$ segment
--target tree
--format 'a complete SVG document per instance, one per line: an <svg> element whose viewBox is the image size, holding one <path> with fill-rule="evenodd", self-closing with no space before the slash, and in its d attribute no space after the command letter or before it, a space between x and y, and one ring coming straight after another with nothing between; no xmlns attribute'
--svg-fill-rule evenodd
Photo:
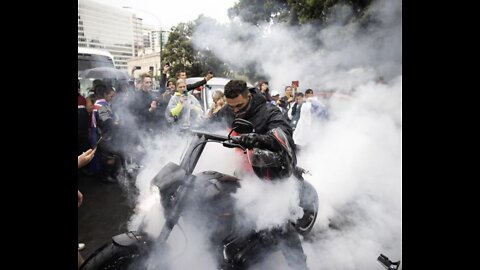
<svg viewBox="0 0 480 270"><path fill-rule="evenodd" d="M176 26L172 27L171 31L163 52L163 64L167 63L171 63L171 74L177 74L175 73L184 69L189 77L199 77L204 76L209 71L215 72L215 76L226 77L230 77L231 75L229 67L216 57L212 51L207 48L201 48L195 49L193 45L192 38L196 25L201 18L200 16L195 22L180 23Z"/></svg>
<svg viewBox="0 0 480 270"><path fill-rule="evenodd" d="M247 22L257 25L264 23L285 23L292 25L311 23L317 23L321 24L327 22L331 15L332 9L335 5L340 4L348 5L352 7L354 19L358 18L362 13L370 4L374 0L239 0L233 7L229 9L229 18L238 17Z"/></svg>
<svg viewBox="0 0 480 270"><path fill-rule="evenodd" d="M251 23L255 25L259 25L263 23L268 23L274 21L285 21L288 16L289 12L288 0L241 0L228 10L229 17L232 18L236 17L240 17L243 21Z"/></svg>
<svg viewBox="0 0 480 270"><path fill-rule="evenodd" d="M162 54L164 62L163 64L167 63L171 63L171 70L172 74L176 74L177 71L185 70L188 74L192 74L192 66L194 61L193 56L193 48L191 38L193 31L193 22L187 23L180 23L176 26L172 27L166 44Z"/></svg>

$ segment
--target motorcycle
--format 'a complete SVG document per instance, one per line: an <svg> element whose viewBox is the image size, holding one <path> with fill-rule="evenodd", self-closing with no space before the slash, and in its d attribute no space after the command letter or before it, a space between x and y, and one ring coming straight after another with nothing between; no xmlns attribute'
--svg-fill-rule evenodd
<svg viewBox="0 0 480 270"><path fill-rule="evenodd" d="M267 230L242 232L234 229L235 216L232 209L234 203L230 196L241 186L241 181L236 177L213 171L209 171L193 174L195 168L207 143L214 142L219 143L228 148L239 148L246 154L247 150L241 143L240 136L231 136L233 131L239 134L252 132L253 127L251 123L242 119L236 119L233 123L231 132L226 136L193 130L194 138L190 143L179 165L172 162L167 163L151 181L151 185L158 188L165 221L158 237L154 239L145 232L141 224L138 231L131 231L112 237L112 241L101 247L90 255L82 265L80 269L86 270L101 269L169 269L168 260L163 260L158 257L168 253L168 246L167 241L172 231L179 221L180 217L184 216L191 212L201 213L208 216L208 220L212 222L215 233L210 239L218 249L218 261L219 269L226 270L246 269L259 259L257 255L259 251L277 249L281 251L289 265L297 269L307 269L305 256L301 244L300 235L307 236L312 229L317 216L318 206L318 196L313 186L303 179L302 175L306 171L298 167L293 171L293 176L300 184L300 206L304 211L303 216L295 222L289 222L280 228ZM155 263L148 259L148 255L155 251ZM278 244L287 242L288 250L283 249L284 245Z"/></svg>

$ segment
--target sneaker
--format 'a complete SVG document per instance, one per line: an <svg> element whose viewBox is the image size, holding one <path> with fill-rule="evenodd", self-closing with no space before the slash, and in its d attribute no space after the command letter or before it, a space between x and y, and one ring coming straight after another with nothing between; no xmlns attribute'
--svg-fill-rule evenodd
<svg viewBox="0 0 480 270"><path fill-rule="evenodd" d="M84 243L78 243L78 250L80 251L84 249L86 248L84 247L86 247Z"/></svg>

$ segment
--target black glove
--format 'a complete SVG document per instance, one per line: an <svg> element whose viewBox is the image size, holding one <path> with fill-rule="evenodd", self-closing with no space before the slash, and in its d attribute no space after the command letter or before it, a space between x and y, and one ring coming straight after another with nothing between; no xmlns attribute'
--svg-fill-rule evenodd
<svg viewBox="0 0 480 270"><path fill-rule="evenodd" d="M257 147L261 139L262 141L262 135L255 133L249 133L247 134L242 134L240 138L240 145L244 146L246 148L251 149L255 147Z"/></svg>

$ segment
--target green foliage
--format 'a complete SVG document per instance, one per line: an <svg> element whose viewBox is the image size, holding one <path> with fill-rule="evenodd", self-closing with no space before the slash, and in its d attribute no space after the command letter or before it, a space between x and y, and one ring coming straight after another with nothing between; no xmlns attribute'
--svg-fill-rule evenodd
<svg viewBox="0 0 480 270"><path fill-rule="evenodd" d="M293 25L308 23L324 23L329 19L333 7L338 4L350 5L353 9L355 18L360 16L373 0L239 0L233 7L229 9L229 18L240 17L243 21L258 25L265 23L286 23Z"/></svg>
<svg viewBox="0 0 480 270"><path fill-rule="evenodd" d="M259 25L263 23L267 23L275 20L282 21L286 19L285 15L289 13L288 5L287 0L241 0L228 10L229 17L231 18L238 17L242 18L243 21L251 23L255 25Z"/></svg>
<svg viewBox="0 0 480 270"><path fill-rule="evenodd" d="M212 71L218 77L227 77L231 76L229 67L220 60L207 48L202 48L198 50L194 49L192 41L192 37L196 26L196 22L191 22L187 23L181 23L176 26L172 27L168 40L163 50L163 65L167 63L171 63L171 68L170 73L172 77L179 71L186 71L188 77L200 77L205 76L208 71Z"/></svg>
<svg viewBox="0 0 480 270"><path fill-rule="evenodd" d="M190 75L192 71L193 57L193 49L192 44L191 37L193 33L193 23L189 22L190 23L181 23L176 26L172 27L169 35L168 40L165 45L162 53L164 64L168 62L171 64L171 74L175 75L177 71L184 70Z"/></svg>
<svg viewBox="0 0 480 270"><path fill-rule="evenodd" d="M351 5L353 12L351 19L357 19L362 16L367 17L364 13L373 0L239 0L229 11L229 18L240 17L243 21L258 25L265 23L285 23L291 25L311 23L324 24L332 15L333 7L338 4ZM208 71L213 71L217 77L247 77L251 82L265 78L260 78L253 62L243 67L230 67L217 58L209 48L202 48L194 49L192 39L195 28L201 17L195 21L187 23L181 23L176 26L172 27L168 40L163 49L162 57L163 64L168 62L171 63L171 76L175 76L176 72L184 69L189 77L205 76ZM238 36L238 42L244 42L253 39L248 34Z"/></svg>

